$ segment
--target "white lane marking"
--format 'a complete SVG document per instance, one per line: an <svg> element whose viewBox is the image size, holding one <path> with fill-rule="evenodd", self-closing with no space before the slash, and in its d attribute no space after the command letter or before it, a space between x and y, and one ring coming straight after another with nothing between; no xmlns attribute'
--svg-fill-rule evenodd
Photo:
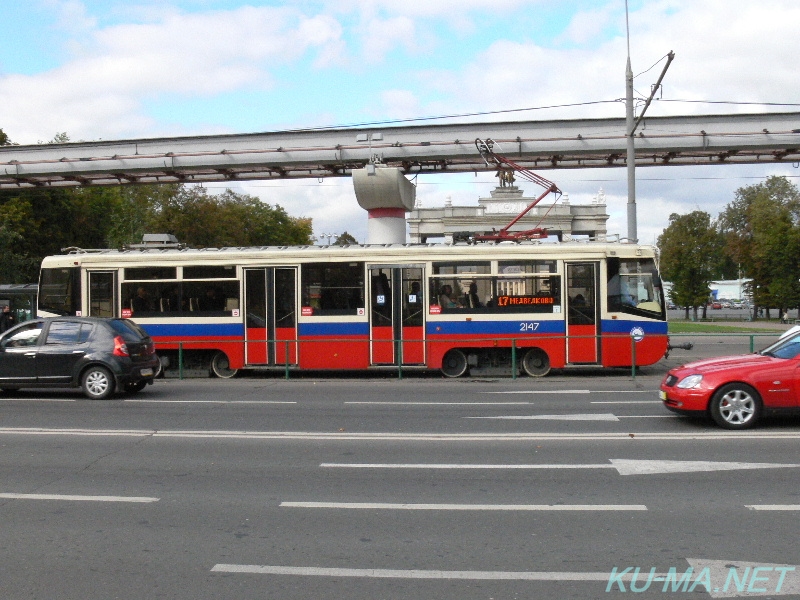
<svg viewBox="0 0 800 600"><path fill-rule="evenodd" d="M308 576L340 577L387 578L414 579L454 579L499 580L556 581L574 581L607 582L610 576L608 572L556 572L471 571L376 569L305 567L255 565L217 564L210 571L215 572ZM632 573L619 576L626 581L632 578Z"/></svg>
<svg viewBox="0 0 800 600"><path fill-rule="evenodd" d="M148 399L124 399L123 402L136 403L153 403L176 404L263 404L297 404L297 401L284 401L262 400L170 400Z"/></svg>
<svg viewBox="0 0 800 600"><path fill-rule="evenodd" d="M797 504L793 505L785 504L787 505L746 505L746 508L757 511L800 511L800 505Z"/></svg>
<svg viewBox="0 0 800 600"><path fill-rule="evenodd" d="M217 439L237 439L343 441L507 441L617 441L631 439L642 441L687 440L698 440L702 441L739 439L744 440L800 440L800 431L774 431L764 430L732 431L711 429L690 433L645 432L565 433L540 432L536 433L392 433L385 432L361 433L335 432L286 431L184 430L133 430L54 428L20 428L0 427L0 435L36 435L104 437L151 437Z"/></svg>
<svg viewBox="0 0 800 600"><path fill-rule="evenodd" d="M491 504L437 504L415 503L353 503L331 502L281 502L280 507L297 508L357 509L420 510L482 511L647 511L647 506L634 504L626 505L513 505Z"/></svg>
<svg viewBox="0 0 800 600"><path fill-rule="evenodd" d="M674 415L618 415L618 419L629 418L674 418Z"/></svg>
<svg viewBox="0 0 800 600"><path fill-rule="evenodd" d="M43 402L76 402L76 399L60 398L55 399L51 398L30 398L26 397L24 398L0 398L0 402L13 402L17 401L22 402L30 402L34 401Z"/></svg>
<svg viewBox="0 0 800 600"><path fill-rule="evenodd" d="M506 420L548 420L571 421L616 421L620 420L614 414L608 413L603 414L575 414L553 415L535 415L513 416L491 416L469 417L462 417L466 419L483 419Z"/></svg>
<svg viewBox="0 0 800 600"><path fill-rule="evenodd" d="M681 473L786 468L800 468L800 464L762 463L745 463L701 461L647 460L619 459L609 459L609 464L461 464L419 463L321 463L320 468L401 469L438 469L442 470L477 469L561 470L572 469L616 469L620 475Z"/></svg>
<svg viewBox="0 0 800 600"><path fill-rule="evenodd" d="M790 565L777 565L729 560L724 561L686 558L690 566L684 571L674 568L666 573L631 568L596 572L530 571L461 571L405 569L300 567L277 565L216 564L210 571L223 573L328 577L457 580L506 580L560 582L601 582L607 584L607 591L629 591L620 585L639 579L640 588L645 577L649 588L650 581L659 583L653 590L666 591L670 585L673 592L679 589L683 581L683 592L690 585L699 585L699 590L708 593L713 598L752 596L775 596L797 594L800 589L800 579L797 575L797 567ZM687 571L690 575L685 581L681 579ZM631 587L630 592L645 591Z"/></svg>
<svg viewBox="0 0 800 600"><path fill-rule="evenodd" d="M564 394L568 395L577 394L583 395L596 394L655 394L659 390L599 390L576 389L572 390L518 390L496 391L483 391L478 393L487 394L548 394L557 395Z"/></svg>
<svg viewBox="0 0 800 600"><path fill-rule="evenodd" d="M635 400L633 401L591 401L590 404L654 404L661 405L664 403L659 400Z"/></svg>
<svg viewBox="0 0 800 600"><path fill-rule="evenodd" d="M693 582L698 580L697 574L705 573L709 575L707 586L702 583L698 586L698 591L705 591L713 598L754 597L771 597L793 595L797 598L800 591L800 576L796 565L780 564L734 560L716 560L697 558L686 558L695 575L691 578ZM675 580L674 575L672 579L673 585ZM673 586L672 591L677 589Z"/></svg>
<svg viewBox="0 0 800 600"><path fill-rule="evenodd" d="M512 391L485 391L479 393L488 394L588 394L593 393L589 390L519 390Z"/></svg>
<svg viewBox="0 0 800 600"><path fill-rule="evenodd" d="M647 390L645 389L638 389L636 390L596 390L592 391L592 394L648 394L657 393L658 389Z"/></svg>
<svg viewBox="0 0 800 600"><path fill-rule="evenodd" d="M320 468L347 468L370 469L433 469L446 470L451 469L456 470L463 469L467 470L480 469L517 469L521 470L564 469L615 469L614 464L464 464L412 463L320 463Z"/></svg>
<svg viewBox="0 0 800 600"><path fill-rule="evenodd" d="M800 467L800 464L762 463L728 462L701 461L652 460L609 459L613 466L618 470L621 475L679 473L721 471L790 468Z"/></svg>
<svg viewBox="0 0 800 600"><path fill-rule="evenodd" d="M414 402L392 401L345 401L344 404L384 405L421 405L426 406L430 405L457 406L469 405L484 406L495 406L518 405L529 405L533 403L529 402Z"/></svg>
<svg viewBox="0 0 800 600"><path fill-rule="evenodd" d="M108 496L71 495L53 494L32 494L10 493L0 493L0 498L6 499L49 500L76 501L113 502L147 503L158 502L160 498L146 497Z"/></svg>

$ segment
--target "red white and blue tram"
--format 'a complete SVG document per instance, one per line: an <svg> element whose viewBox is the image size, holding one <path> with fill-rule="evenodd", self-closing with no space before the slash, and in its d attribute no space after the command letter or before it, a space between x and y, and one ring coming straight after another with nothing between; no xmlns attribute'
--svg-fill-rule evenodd
<svg viewBox="0 0 800 600"><path fill-rule="evenodd" d="M308 370L436 369L451 377L513 366L532 376L544 376L551 370L574 366L627 367L653 364L665 354L668 340L665 306L654 248L635 244L580 242L548 243L525 241L517 243L427 244L229 248L212 249L142 248L123 250L76 250L43 259L39 284L38 315L130 316L147 330L172 368L179 363L198 366L227 378L241 369L271 368Z"/></svg>

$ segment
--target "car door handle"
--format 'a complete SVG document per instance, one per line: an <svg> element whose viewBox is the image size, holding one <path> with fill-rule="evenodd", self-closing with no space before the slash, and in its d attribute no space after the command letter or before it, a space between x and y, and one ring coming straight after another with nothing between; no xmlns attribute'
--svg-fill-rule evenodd
<svg viewBox="0 0 800 600"><path fill-rule="evenodd" d="M81 350L74 350L73 349L72 354L81 354L79 355L85 354L85 351Z"/></svg>
<svg viewBox="0 0 800 600"><path fill-rule="evenodd" d="M24 356L30 357L34 357L36 356L36 352L34 351L30 351L32 352L28 352L24 353Z"/></svg>

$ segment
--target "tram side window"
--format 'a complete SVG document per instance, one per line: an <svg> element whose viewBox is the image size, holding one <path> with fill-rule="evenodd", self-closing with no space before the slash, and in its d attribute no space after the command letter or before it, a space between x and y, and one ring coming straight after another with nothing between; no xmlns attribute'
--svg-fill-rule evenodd
<svg viewBox="0 0 800 600"><path fill-rule="evenodd" d="M124 269L124 280L155 280L176 279L176 273L177 271L175 267L155 267L150 266L146 267L129 267Z"/></svg>
<svg viewBox="0 0 800 600"><path fill-rule="evenodd" d="M556 260L518 260L514 261L498 261L498 273L502 275L525 274L533 274L556 273L557 269Z"/></svg>
<svg viewBox="0 0 800 600"><path fill-rule="evenodd" d="M301 268L303 314L317 316L356 315L365 308L364 275L364 262L354 263L317 263L305 264Z"/></svg>
<svg viewBox="0 0 800 600"><path fill-rule="evenodd" d="M182 297L180 310L185 314L187 310L195 316L230 316L233 310L239 309L239 281L210 280L208 281L183 281L181 287Z"/></svg>
<svg viewBox="0 0 800 600"><path fill-rule="evenodd" d="M496 281L496 296L492 312L499 314L506 313L556 313L560 311L561 303L561 278L557 275L536 275L520 274L514 275L513 272L505 276L498 277Z"/></svg>
<svg viewBox="0 0 800 600"><path fill-rule="evenodd" d="M433 263L433 271L428 296L430 305L439 307L436 311L445 312L457 310L483 311L493 298L493 287L491 277L491 266L488 261L472 262L460 261L458 262L439 262Z"/></svg>
<svg viewBox="0 0 800 600"><path fill-rule="evenodd" d="M208 280L206 281L155 281L125 282L122 286L123 309L130 309L134 319L168 316L180 317L215 316L231 316L233 310L239 309L239 280Z"/></svg>
<svg viewBox="0 0 800 600"><path fill-rule="evenodd" d="M612 257L607 260L607 298L608 310L612 312L621 312L654 318L663 318L664 314L663 303L663 297L660 279L653 259L627 260Z"/></svg>
<svg viewBox="0 0 800 600"><path fill-rule="evenodd" d="M561 301L560 275L539 276L514 275L505 277L432 277L430 281L431 304L437 306L435 312L467 312L498 314L519 313L554 313L560 311Z"/></svg>
<svg viewBox="0 0 800 600"><path fill-rule="evenodd" d="M498 261L497 296L495 305L497 313L520 312L555 313L560 311L561 303L561 278L557 274L557 260L514 260L514 261Z"/></svg>
<svg viewBox="0 0 800 600"><path fill-rule="evenodd" d="M75 315L80 308L80 271L76 266L67 268L42 268L40 276L38 303L38 307L40 311L62 315Z"/></svg>

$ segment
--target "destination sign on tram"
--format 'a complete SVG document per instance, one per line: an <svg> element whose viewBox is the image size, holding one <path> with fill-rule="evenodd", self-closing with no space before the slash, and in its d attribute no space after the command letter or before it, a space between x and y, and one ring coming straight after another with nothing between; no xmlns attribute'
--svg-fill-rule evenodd
<svg viewBox="0 0 800 600"><path fill-rule="evenodd" d="M504 295L497 298L497 307L514 306L536 306L547 305L552 306L555 302L555 298L551 296L545 296L541 297L537 296L512 296Z"/></svg>

